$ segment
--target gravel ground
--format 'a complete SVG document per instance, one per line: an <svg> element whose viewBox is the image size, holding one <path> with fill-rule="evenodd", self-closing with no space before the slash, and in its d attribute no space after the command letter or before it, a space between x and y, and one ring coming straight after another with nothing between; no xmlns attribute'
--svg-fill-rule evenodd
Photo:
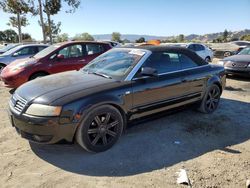
<svg viewBox="0 0 250 188"><path fill-rule="evenodd" d="M186 110L160 118L152 120L130 127L113 148L103 153L95 154L90 154L84 151L76 144L68 145L40 145L32 144L18 136L10 124L6 110L10 95L7 89L0 87L0 117L1 121L0 140L0 187L107 187L186 187L176 184L176 172L182 168L186 169L188 176L193 187L206 187L210 188L221 187L245 187L246 180L250 178L250 93L250 79L246 79L234 77L227 79L227 87L223 94L219 108L214 114L207 115L191 110Z"/></svg>

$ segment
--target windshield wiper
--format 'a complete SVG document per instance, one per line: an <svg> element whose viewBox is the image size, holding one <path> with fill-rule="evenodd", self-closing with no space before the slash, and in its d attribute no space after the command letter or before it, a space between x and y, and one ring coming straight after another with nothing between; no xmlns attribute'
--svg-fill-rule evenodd
<svg viewBox="0 0 250 188"><path fill-rule="evenodd" d="M105 78L112 79L112 77L99 72L89 72L89 73L101 76Z"/></svg>

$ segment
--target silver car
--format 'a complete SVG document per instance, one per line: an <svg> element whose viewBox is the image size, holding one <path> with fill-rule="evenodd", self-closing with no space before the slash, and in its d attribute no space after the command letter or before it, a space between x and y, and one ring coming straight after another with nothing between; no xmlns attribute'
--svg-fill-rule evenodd
<svg viewBox="0 0 250 188"><path fill-rule="evenodd" d="M34 55L40 51L48 47L48 45L42 44L28 44L24 45L20 45L16 47L11 49L4 53L0 55L0 71L7 65L14 61L14 60L26 58Z"/></svg>

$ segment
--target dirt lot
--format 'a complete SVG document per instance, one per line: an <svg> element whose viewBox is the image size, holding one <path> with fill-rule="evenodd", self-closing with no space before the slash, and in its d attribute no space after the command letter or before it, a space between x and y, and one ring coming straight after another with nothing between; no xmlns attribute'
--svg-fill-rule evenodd
<svg viewBox="0 0 250 188"><path fill-rule="evenodd" d="M97 154L89 154L76 145L39 145L31 144L18 136L10 124L6 112L7 105L10 95L7 89L0 87L0 117L1 121L0 140L0 187L116 187L186 187L176 184L176 172L182 168L186 169L193 187L244 187L247 179L250 179L250 83L250 79L230 78L227 82L227 87L223 94L219 108L213 115L206 115L190 110L186 110L161 118L142 123L137 126L132 126L112 149L106 152Z"/></svg>

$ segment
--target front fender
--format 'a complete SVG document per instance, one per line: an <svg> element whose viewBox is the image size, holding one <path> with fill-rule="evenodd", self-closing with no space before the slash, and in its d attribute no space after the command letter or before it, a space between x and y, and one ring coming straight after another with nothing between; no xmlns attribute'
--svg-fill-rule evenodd
<svg viewBox="0 0 250 188"><path fill-rule="evenodd" d="M125 100L124 102L126 96L114 96L106 94L102 94L104 95L95 95L90 97L79 99L78 100L68 104L64 106L61 115L61 123L72 123L72 122L76 123L80 122L85 115L89 112L96 107L101 105L108 104L112 105L116 107L125 114L127 114L127 108L125 105Z"/></svg>

